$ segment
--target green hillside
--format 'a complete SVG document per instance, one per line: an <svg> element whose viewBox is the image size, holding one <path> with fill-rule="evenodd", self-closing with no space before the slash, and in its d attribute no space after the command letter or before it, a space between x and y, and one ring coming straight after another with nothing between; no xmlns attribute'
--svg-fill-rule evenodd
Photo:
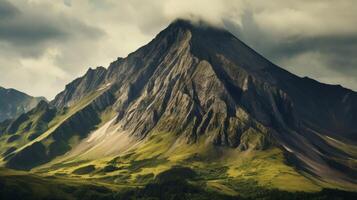
<svg viewBox="0 0 357 200"><path fill-rule="evenodd" d="M357 93L341 87L323 84L310 79L298 77L280 68L267 60L227 31L205 24L196 24L186 20L176 20L146 45L124 58L119 58L107 68L101 67L90 69L82 76L69 83L51 102L41 101L38 105L14 118L0 122L0 199L136 199L145 200L162 199L166 200L199 199L357 199L357 140Z"/></svg>

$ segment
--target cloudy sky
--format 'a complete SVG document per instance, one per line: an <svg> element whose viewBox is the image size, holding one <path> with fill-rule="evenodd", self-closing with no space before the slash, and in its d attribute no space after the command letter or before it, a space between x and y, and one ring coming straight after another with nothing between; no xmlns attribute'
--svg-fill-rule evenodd
<svg viewBox="0 0 357 200"><path fill-rule="evenodd" d="M179 17L184 18L198 17L229 30L239 38L269 59L280 66L300 76L308 76L325 83L338 84L357 91L357 1L353 0L277 0L273 1L259 0L154 0L147 1L136 0L0 0L0 86L15 88L35 96L45 96L51 100L59 91L64 90L64 85L82 74L90 67L102 66L107 67L109 63L119 57L123 57L149 41L162 29L166 27L171 21Z"/></svg>

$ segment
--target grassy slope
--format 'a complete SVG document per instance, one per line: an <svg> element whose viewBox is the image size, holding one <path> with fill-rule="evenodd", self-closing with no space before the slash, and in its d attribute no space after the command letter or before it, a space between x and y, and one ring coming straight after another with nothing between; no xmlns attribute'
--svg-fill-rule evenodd
<svg viewBox="0 0 357 200"><path fill-rule="evenodd" d="M130 183L124 186L117 184L107 184L96 181L89 181L84 179L49 176L45 177L34 174L26 173L4 169L0 169L0 199L11 199L34 200L54 199L69 200L78 199L87 200L91 199L102 200L143 200L174 199L179 200L183 199L188 200L209 200L213 199L218 200L249 199L282 200L289 199L357 199L357 193L346 192L335 190L325 190L316 193L296 192L288 192L276 190L272 190L257 186L254 181L248 181L230 182L235 188L234 194L225 194L209 189L205 189L204 185L195 181L197 174L189 168L177 167L157 175L152 182L141 187L130 187ZM235 191L239 191L238 196Z"/></svg>
<svg viewBox="0 0 357 200"><path fill-rule="evenodd" d="M1 148L0 153L2 153L11 147L16 148L15 153L20 151L36 142L42 142L45 146L49 146L53 142L49 136L62 124L68 119L76 113L82 109L83 109L102 93L102 91L97 91L90 94L79 102L73 106L68 109L60 111L57 114L48 124L45 131L39 135L35 140L29 140L28 137L33 133L32 130L28 131L24 131L27 126L31 123L36 123L41 113L34 113L33 115L29 116L29 120L28 120L21 124L18 130L15 134L10 135L6 134L0 137L0 144ZM77 137L75 135L70 141L70 145L72 146L79 142ZM18 135L18 139L12 143L7 142L9 138L14 135ZM1 165L5 164L4 163L3 157L1 157L0 164Z"/></svg>
<svg viewBox="0 0 357 200"><path fill-rule="evenodd" d="M137 147L115 157L105 157L95 160L71 160L59 163L52 163L32 170L36 175L28 175L35 181L31 184L34 192L42 185L47 185L43 194L52 194L52 190L56 190L56 185L69 184L75 187L80 186L85 182L96 183L107 188L113 189L133 187L142 187L154 180L157 175L175 166L188 167L194 170L198 174L190 183L206 190L231 195L247 195L252 188L278 189L291 192L300 191L315 192L319 191L324 187L337 187L333 185L320 182L306 175L301 174L286 164L282 151L276 147L261 151L250 149L243 151L213 146L205 143L205 138L201 138L197 144L189 145L175 136L171 133L153 132L146 141L139 143ZM27 134L22 136L17 144L20 150L36 141L51 142L43 140L62 123L71 116L86 106L101 93L93 93L61 115L56 116L49 124L49 129L32 142L26 143L25 138ZM101 119L102 123L98 127L113 118L114 113L109 109L102 113ZM4 177L18 172L1 171L0 176ZM78 143L78 139L74 138L70 141L74 145ZM60 189L58 196L68 194ZM0 142L2 146L7 138L2 137ZM12 178L16 182L22 183L20 179ZM49 179L44 177L52 177L49 184ZM68 199L74 198L69 194ZM28 177L27 173L21 175Z"/></svg>
<svg viewBox="0 0 357 200"><path fill-rule="evenodd" d="M42 114L44 114L44 110L38 113L32 113L32 114L28 116L28 120L27 120L22 123L21 124L15 134L6 134L1 136L0 139L0 144L1 148L0 150L0 154L3 154L7 149L12 148L19 148L22 146L26 145L29 141L29 136L33 134L37 131L32 128L33 126L38 124L39 123L43 123L40 119ZM11 143L10 139L16 137ZM27 131L28 127L32 127L29 130L28 129Z"/></svg>
<svg viewBox="0 0 357 200"><path fill-rule="evenodd" d="M105 197L116 191L120 190L120 188L113 185L109 185L102 183L88 182L80 179L76 179L60 178L52 176L40 176L26 172L15 171L3 168L0 168L0 199L70 199L77 199L90 197L95 199L98 198Z"/></svg>
<svg viewBox="0 0 357 200"><path fill-rule="evenodd" d="M52 120L49 126L49 129L40 136L34 140L25 144L19 149L17 150L19 151L24 148L38 141L40 141L46 138L57 128L64 122L69 118L80 110L82 109L89 104L97 97L101 94L98 92L94 92L86 97L82 100L76 104L68 110L62 114L57 116L56 117L54 120Z"/></svg>
<svg viewBox="0 0 357 200"><path fill-rule="evenodd" d="M155 133L150 136L148 140L140 144L135 148L116 157L107 157L93 161L87 160L82 161L78 160L68 161L65 163L57 163L48 168L38 168L33 171L48 175L60 175L71 178L78 177L90 180L97 180L105 182L109 184L138 186L142 186L153 180L156 175L175 166L179 166L188 167L194 170L198 175L193 181L197 184L204 185L205 189L222 192L228 194L238 194L239 188L236 188L239 182L254 182L254 187L260 186L271 189L276 188L287 191L302 191L315 192L321 190L324 185L312 179L307 178L299 173L293 168L286 164L281 150L277 148L273 148L262 151L255 151L250 149L242 152L236 149L228 149L205 144L203 139L197 144L189 145L177 139L169 133ZM85 172L80 174L72 173L79 170Z"/></svg>
<svg viewBox="0 0 357 200"><path fill-rule="evenodd" d="M162 195L156 192L170 191L170 195L177 193L181 197L183 192L191 197L187 199L210 199L213 195L219 199L231 199L230 196L239 196L245 198L270 197L266 199L275 199L277 194L280 199L289 199L299 197L315 198L315 194L322 199L329 195L324 191L320 192L326 185L315 180L307 178L299 173L293 168L285 164L284 156L281 150L277 148L272 148L262 151L258 151L250 149L242 152L235 149L228 149L205 144L204 139L193 145L189 145L181 141L169 133L156 132L145 141L129 151L115 157L104 157L95 161L87 160L75 160L53 164L48 168L39 168L32 170L32 174L6 170L0 170L1 179L6 181L5 188L13 188L20 190L19 195L34 194L40 194L40 198L49 196L61 199L74 199L78 198L85 199L83 195L86 194L88 199L128 199L140 194L140 198ZM185 184L181 183L156 183L157 177L174 167L179 167L191 168L196 175ZM103 121L111 119L112 115L110 111L103 113ZM298 191L304 191L310 193L302 193ZM179 184L180 188L175 188Z"/></svg>

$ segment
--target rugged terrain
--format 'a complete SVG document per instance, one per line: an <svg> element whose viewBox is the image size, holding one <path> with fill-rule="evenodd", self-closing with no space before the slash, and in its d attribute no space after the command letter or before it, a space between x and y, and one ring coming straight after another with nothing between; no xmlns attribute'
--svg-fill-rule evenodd
<svg viewBox="0 0 357 200"><path fill-rule="evenodd" d="M17 117L21 114L27 112L33 108L42 100L46 101L47 100L43 97L33 97L21 92L14 89L8 89L1 87L0 88L0 122L4 121L4 120L13 118Z"/></svg>
<svg viewBox="0 0 357 200"><path fill-rule="evenodd" d="M41 176L52 176L70 180L79 178L101 182L113 186L141 186L158 181L168 170L172 176L172 169L192 170L184 174L194 174L188 180L199 188L229 196L244 195L249 188L262 188L270 190L317 192L325 188L333 188L356 191L357 163L357 93L339 86L320 83L311 79L298 77L280 68L267 60L227 31L201 23L196 24L183 20L177 20L156 36L151 42L124 58L119 58L106 68L89 69L86 74L70 83L49 103L43 101L37 107L15 119L0 124L0 144L1 164L7 168L26 170Z"/></svg>

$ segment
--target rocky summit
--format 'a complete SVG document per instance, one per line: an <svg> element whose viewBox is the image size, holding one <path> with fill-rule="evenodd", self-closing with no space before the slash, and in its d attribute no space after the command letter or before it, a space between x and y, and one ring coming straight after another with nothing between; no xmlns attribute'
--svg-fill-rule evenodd
<svg viewBox="0 0 357 200"><path fill-rule="evenodd" d="M253 180L260 186L285 190L315 191L324 188L337 188L357 190L357 93L337 85L327 85L308 78L301 78L273 64L227 31L202 22L192 22L180 19L173 22L150 42L124 58L119 58L107 68L101 67L87 70L86 74L70 83L49 103L44 102L20 117L0 124L0 151L3 167L21 170L30 170L35 173L67 176L67 178L78 176L114 183L123 181L128 184L162 177L165 170L181 166L196 170L192 172L201 178L208 188L235 194L235 186L229 185L222 180ZM303 183L306 187L298 188Z"/></svg>

